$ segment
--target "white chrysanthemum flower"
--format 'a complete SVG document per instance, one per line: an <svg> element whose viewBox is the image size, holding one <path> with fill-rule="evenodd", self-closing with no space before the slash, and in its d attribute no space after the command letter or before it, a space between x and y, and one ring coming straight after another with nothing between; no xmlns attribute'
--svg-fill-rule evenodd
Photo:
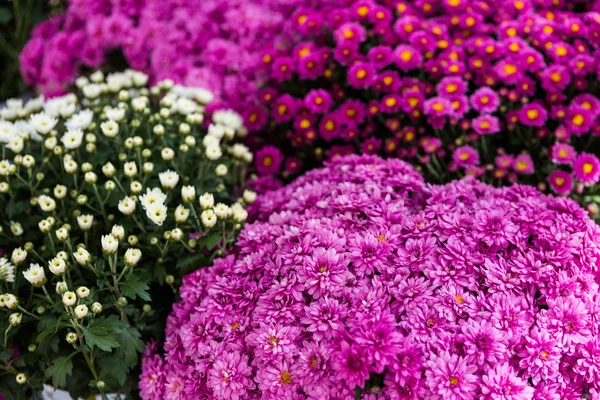
<svg viewBox="0 0 600 400"><path fill-rule="evenodd" d="M15 266L10 263L6 258L0 258L0 281L13 282L14 282L15 274Z"/></svg>
<svg viewBox="0 0 600 400"><path fill-rule="evenodd" d="M182 223L186 222L190 214L190 210L183 206L184 205L180 205L176 208L175 213L175 218L177 223Z"/></svg>
<svg viewBox="0 0 600 400"><path fill-rule="evenodd" d="M142 252L138 249L133 248L129 248L126 252L124 257L125 263L129 266L135 266L139 261L142 255Z"/></svg>
<svg viewBox="0 0 600 400"><path fill-rule="evenodd" d="M146 208L146 214L149 219L157 225L161 226L165 220L167 216L167 212L168 212L167 208L164 204L160 203L153 203Z"/></svg>
<svg viewBox="0 0 600 400"><path fill-rule="evenodd" d="M206 210L202 212L201 216L202 224L207 228L211 228L215 226L217 221L217 217L214 212L213 210Z"/></svg>
<svg viewBox="0 0 600 400"><path fill-rule="evenodd" d="M182 198L185 202L191 202L195 200L196 193L195 188L194 186L190 185L184 185L181 190L181 194Z"/></svg>
<svg viewBox="0 0 600 400"><path fill-rule="evenodd" d="M49 196L45 195L42 195L38 197L38 203L43 212L51 212L55 210L56 208L56 203L54 199Z"/></svg>
<svg viewBox="0 0 600 400"><path fill-rule="evenodd" d="M131 70L130 75L135 86L139 87L143 87L147 85L149 77L148 75L142 72L138 71L132 71Z"/></svg>
<svg viewBox="0 0 600 400"><path fill-rule="evenodd" d="M13 136L10 140L6 146L6 147L12 151L17 154L24 150L24 139L19 136Z"/></svg>
<svg viewBox="0 0 600 400"><path fill-rule="evenodd" d="M100 126L102 131L105 136L112 138L117 136L119 132L119 124L114 121L105 121Z"/></svg>
<svg viewBox="0 0 600 400"><path fill-rule="evenodd" d="M23 101L22 99L14 98L10 98L6 100L6 106L11 109L15 109L19 110L23 108Z"/></svg>
<svg viewBox="0 0 600 400"><path fill-rule="evenodd" d="M215 161L219 159L222 155L221 147L212 145L206 148L206 157L210 160Z"/></svg>
<svg viewBox="0 0 600 400"><path fill-rule="evenodd" d="M187 115L197 111L198 107L196 103L194 101L184 97L180 97L182 98L177 99L174 105L173 106L174 111L176 111L183 115Z"/></svg>
<svg viewBox="0 0 600 400"><path fill-rule="evenodd" d="M12 122L1 120L0 121L0 143L9 143L9 142L17 133L17 132Z"/></svg>
<svg viewBox="0 0 600 400"><path fill-rule="evenodd" d="M51 272L55 275L61 276L62 275L66 272L66 262L62 258L56 257L49 261L49 268Z"/></svg>
<svg viewBox="0 0 600 400"><path fill-rule="evenodd" d="M32 127L35 131L41 135L45 135L49 133L56 125L59 121L57 119L43 112L31 115L29 122Z"/></svg>
<svg viewBox="0 0 600 400"><path fill-rule="evenodd" d="M214 211L216 215L219 219L225 219L232 215L232 211L231 208L223 203L219 203L214 207Z"/></svg>
<svg viewBox="0 0 600 400"><path fill-rule="evenodd" d="M82 231L88 231L91 229L93 222L94 218L93 216L88 214L84 214L77 217L77 221L79 226Z"/></svg>
<svg viewBox="0 0 600 400"><path fill-rule="evenodd" d="M107 234L109 235L103 235L101 239L102 248L103 252L107 253L108 254L115 254L118 249L119 243L117 239L111 234Z"/></svg>
<svg viewBox="0 0 600 400"><path fill-rule="evenodd" d="M166 200L166 194L162 192L161 188L155 188L151 189L147 188L146 194L139 197L140 202L145 210L146 209L154 204L164 204Z"/></svg>
<svg viewBox="0 0 600 400"><path fill-rule="evenodd" d="M89 252L84 248L83 247L79 247L76 252L72 253L75 258L78 264L83 265L87 265L91 260L91 256Z"/></svg>
<svg viewBox="0 0 600 400"><path fill-rule="evenodd" d="M89 99L94 99L98 97L102 92L102 87L98 84L94 83L90 83L82 88L82 91L84 96Z"/></svg>
<svg viewBox="0 0 600 400"><path fill-rule="evenodd" d="M77 301L77 297L75 293L71 291L66 291L62 296L62 301L64 305L65 306L69 307L74 305Z"/></svg>
<svg viewBox="0 0 600 400"><path fill-rule="evenodd" d="M209 136L213 136L220 140L221 139L225 136L225 127L221 125L211 124L210 124L208 128L207 135Z"/></svg>
<svg viewBox="0 0 600 400"><path fill-rule="evenodd" d="M75 113L76 109L76 104L74 103L70 103L65 105L59 109L59 113L62 118L68 118L72 116Z"/></svg>
<svg viewBox="0 0 600 400"><path fill-rule="evenodd" d="M137 173L138 172L136 163L132 161L130 162L126 162L123 167L125 175L130 178L135 176Z"/></svg>
<svg viewBox="0 0 600 400"><path fill-rule="evenodd" d="M236 203L231 207L232 213L232 217L235 222L241 223L245 222L248 216L248 212L247 211L241 204L237 203Z"/></svg>
<svg viewBox="0 0 600 400"><path fill-rule="evenodd" d="M45 277L45 272L43 268L38 264L30 264L30 268L23 272L24 277L28 281L33 285L37 287L42 286L45 282L46 278Z"/></svg>
<svg viewBox="0 0 600 400"><path fill-rule="evenodd" d="M202 209L204 209L204 210L213 208L214 204L214 198L213 194L209 193L205 193L201 196L200 197L199 202Z"/></svg>
<svg viewBox="0 0 600 400"><path fill-rule="evenodd" d="M168 170L163 172L159 173L159 179L163 188L168 189L173 189L178 183L180 178L178 173L174 171L170 170Z"/></svg>
<svg viewBox="0 0 600 400"><path fill-rule="evenodd" d="M21 248L15 248L12 253L11 256L11 262L18 265L24 262L27 256L27 251Z"/></svg>
<svg viewBox="0 0 600 400"><path fill-rule="evenodd" d="M25 112L28 114L38 111L42 109L45 101L45 99L43 95L38 96L38 97L28 100L25 104L24 109L25 107Z"/></svg>
<svg viewBox="0 0 600 400"><path fill-rule="evenodd" d="M43 106L44 112L53 117L57 117L60 116L60 110L64 107L66 107L69 103L68 99L64 96L58 96L60 97L55 97L46 101Z"/></svg>
<svg viewBox="0 0 600 400"><path fill-rule="evenodd" d="M18 114L18 110L13 109L6 107L1 109L0 110L0 119L11 120L13 120L17 118Z"/></svg>
<svg viewBox="0 0 600 400"><path fill-rule="evenodd" d="M85 130L90 125L93 120L94 113L90 109L85 109L80 111L76 114L69 118L65 123L66 128L70 130L78 130L76 129Z"/></svg>
<svg viewBox="0 0 600 400"><path fill-rule="evenodd" d="M256 192L249 190L245 190L243 194L243 199L246 204L251 204L255 202L257 196Z"/></svg>
<svg viewBox="0 0 600 400"><path fill-rule="evenodd" d="M232 146L231 152L233 156L237 159L243 159L247 156L246 155L250 153L249 148L242 144L238 143L237 143Z"/></svg>
<svg viewBox="0 0 600 400"><path fill-rule="evenodd" d="M227 166L223 164L219 164L215 169L215 174L220 177L227 175L228 171L228 170Z"/></svg>
<svg viewBox="0 0 600 400"><path fill-rule="evenodd" d="M125 198L119 201L118 208L120 212L126 215L132 215L136 208L136 202L133 198L129 197L125 197Z"/></svg>
<svg viewBox="0 0 600 400"><path fill-rule="evenodd" d="M213 122L229 127L235 130L241 129L243 125L243 119L239 114L234 111L230 109L220 110L214 112L212 118Z"/></svg>
<svg viewBox="0 0 600 400"><path fill-rule="evenodd" d="M120 241L124 239L125 233L123 226L119 225L114 225L111 230L111 234L118 240Z"/></svg>
<svg viewBox="0 0 600 400"><path fill-rule="evenodd" d="M84 304L79 304L75 309L75 314L78 319L81 319L86 317L88 313L88 307Z"/></svg>
<svg viewBox="0 0 600 400"><path fill-rule="evenodd" d="M120 122L124 119L125 115L125 109L119 108L111 108L106 110L106 116L108 120L111 120L116 122Z"/></svg>
<svg viewBox="0 0 600 400"><path fill-rule="evenodd" d="M61 139L61 141L66 149L76 149L80 147L83 141L84 134L82 130L77 129L75 130L69 130L65 133Z"/></svg>
<svg viewBox="0 0 600 400"><path fill-rule="evenodd" d="M90 291L87 287L83 286L80 286L76 291L77 296L81 299L85 299L89 296L90 292Z"/></svg>
<svg viewBox="0 0 600 400"><path fill-rule="evenodd" d="M135 111L141 112L145 109L148 102L148 98L144 96L140 97L138 97L133 99L131 103L132 107Z"/></svg>
<svg viewBox="0 0 600 400"><path fill-rule="evenodd" d="M220 141L217 137L213 136L205 136L202 141L203 146L206 148L212 146L220 146Z"/></svg>

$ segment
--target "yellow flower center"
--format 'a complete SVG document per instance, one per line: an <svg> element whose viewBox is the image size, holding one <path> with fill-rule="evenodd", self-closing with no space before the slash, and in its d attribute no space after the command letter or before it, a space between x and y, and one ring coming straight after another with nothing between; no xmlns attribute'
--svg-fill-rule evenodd
<svg viewBox="0 0 600 400"><path fill-rule="evenodd" d="M593 171L593 165L590 163L584 163L582 167L584 172L584 173L589 174Z"/></svg>
<svg viewBox="0 0 600 400"><path fill-rule="evenodd" d="M515 74L517 72L517 68L516 65L512 64L505 64L503 69L506 74L511 75Z"/></svg>
<svg viewBox="0 0 600 400"><path fill-rule="evenodd" d="M273 157L267 156L263 159L263 165L269 167L267 166L271 166L273 161L272 158Z"/></svg>
<svg viewBox="0 0 600 400"><path fill-rule="evenodd" d="M556 178L555 182L557 185L558 186L562 186L564 183L564 178L560 177L559 177L557 178Z"/></svg>
<svg viewBox="0 0 600 400"><path fill-rule="evenodd" d="M410 51L406 50L401 52L400 58L404 61L407 62L411 60L413 56L413 53Z"/></svg>
<svg viewBox="0 0 600 400"><path fill-rule="evenodd" d="M286 371L282 373L282 374L280 377L280 382L283 384L291 384L292 382L292 377L290 373Z"/></svg>
<svg viewBox="0 0 600 400"><path fill-rule="evenodd" d="M451 376L449 379L450 385L453 386L458 384L459 383L459 379L457 377Z"/></svg>
<svg viewBox="0 0 600 400"><path fill-rule="evenodd" d="M572 119L572 123L577 126L579 126L583 125L584 121L584 117L580 114L576 114Z"/></svg>
<svg viewBox="0 0 600 400"><path fill-rule="evenodd" d="M396 104L396 99L392 97L391 98L387 98L385 101L386 106L391 107L395 106Z"/></svg>
<svg viewBox="0 0 600 400"><path fill-rule="evenodd" d="M535 119L539 116L539 112L537 110L533 109L527 111L527 116L530 120L534 120Z"/></svg>

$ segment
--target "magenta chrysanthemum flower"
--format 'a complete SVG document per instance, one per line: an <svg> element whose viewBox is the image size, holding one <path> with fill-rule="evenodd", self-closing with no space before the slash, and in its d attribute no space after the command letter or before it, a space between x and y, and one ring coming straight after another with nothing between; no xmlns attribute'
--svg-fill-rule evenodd
<svg viewBox="0 0 600 400"><path fill-rule="evenodd" d="M475 132L481 135L489 134L493 134L499 132L500 130L499 122L498 118L490 115L482 115L475 118L472 122L472 126Z"/></svg>
<svg viewBox="0 0 600 400"><path fill-rule="evenodd" d="M453 158L454 162L460 167L472 165L479 165L479 155L477 151L473 147L469 146L461 146L454 151Z"/></svg>
<svg viewBox="0 0 600 400"><path fill-rule="evenodd" d="M348 84L355 88L359 88L363 89L371 86L374 81L375 77L375 70L371 64L364 62L358 62L351 67L348 71Z"/></svg>
<svg viewBox="0 0 600 400"><path fill-rule="evenodd" d="M420 67L423 61L423 57L421 53L415 48L409 45L398 45L394 50L394 62L397 67L402 71L407 72L412 69Z"/></svg>
<svg viewBox="0 0 600 400"><path fill-rule="evenodd" d="M551 158L554 163L558 164L562 164L571 165L573 162L577 154L573 146L569 145L569 144L557 142L552 146L551 151Z"/></svg>
<svg viewBox="0 0 600 400"><path fill-rule="evenodd" d="M565 171L560 170L556 170L552 172L548 178L548 182L555 193L561 195L568 195L572 191L573 187L573 178L572 174Z"/></svg>
<svg viewBox="0 0 600 400"><path fill-rule="evenodd" d="M540 127L544 125L547 119L548 114L546 109L542 105L538 103L533 103L524 106L519 113L519 119L522 124L527 126L531 126Z"/></svg>
<svg viewBox="0 0 600 400"><path fill-rule="evenodd" d="M492 89L488 87L481 87L472 94L470 98L470 103L474 110L483 113L491 113L495 112L498 108L500 104L500 99L497 93Z"/></svg>
<svg viewBox="0 0 600 400"><path fill-rule="evenodd" d="M455 354L443 353L439 356L432 356L430 360L427 364L430 369L426 373L427 383L432 394L430 398L434 400L448 399L449 400L458 400L475 399L475 391L478 386L476 382L478 380L474 373L477 369L474 365L469 365L465 359L458 356Z"/></svg>
<svg viewBox="0 0 600 400"><path fill-rule="evenodd" d="M515 157L513 165L513 169L519 174L532 174L534 171L534 166L532 158L529 154L522 154Z"/></svg>
<svg viewBox="0 0 600 400"><path fill-rule="evenodd" d="M531 400L533 397L534 389L517 376L516 372L506 363L495 366L497 367L489 370L488 374L482 377L482 382L481 391L483 395L482 400L500 399L505 400Z"/></svg>
<svg viewBox="0 0 600 400"><path fill-rule="evenodd" d="M494 188L469 177L446 185L426 185L408 164L394 158L385 161L373 156L339 156L297 180L258 199L251 211L255 222L246 226L229 256L186 277L181 299L168 321L164 358L152 346L145 355L141 386L144 399L225 398L303 399L330 398L406 399L459 400L497 399L574 399L595 395L598 367L597 283L600 229L573 200L543 195L530 186Z"/></svg>
<svg viewBox="0 0 600 400"><path fill-rule="evenodd" d="M597 184L600 180L600 160L595 155L587 153L581 153L574 161L573 165L573 169L576 179L586 184Z"/></svg>
<svg viewBox="0 0 600 400"><path fill-rule="evenodd" d="M271 175L276 173L279 171L283 158L279 149L273 146L266 146L259 151L256 155L256 160L255 164L258 172L263 175Z"/></svg>
<svg viewBox="0 0 600 400"><path fill-rule="evenodd" d="M329 92L323 89L315 89L310 91L307 95L304 100L304 104L307 109L314 113L320 114L329 111L332 106L332 100L331 96Z"/></svg>

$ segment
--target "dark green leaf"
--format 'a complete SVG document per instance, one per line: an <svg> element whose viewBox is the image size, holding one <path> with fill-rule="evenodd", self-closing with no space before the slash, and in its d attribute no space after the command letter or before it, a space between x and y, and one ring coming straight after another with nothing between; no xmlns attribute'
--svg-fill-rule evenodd
<svg viewBox="0 0 600 400"><path fill-rule="evenodd" d="M117 354L122 355L129 366L134 366L138 360L138 353L144 352L144 343L141 339L141 334L136 328L128 326L121 329L117 335L118 341L121 346L117 351Z"/></svg>
<svg viewBox="0 0 600 400"><path fill-rule="evenodd" d="M10 9L3 7L1 8L0 9L0 24L5 24L9 22L12 18L12 14L10 10Z"/></svg>
<svg viewBox="0 0 600 400"><path fill-rule="evenodd" d="M138 281L131 281L129 282L125 282L120 285L121 291L123 295L132 299L136 299L137 296L146 301L150 301L151 297L147 291L149 287L147 283Z"/></svg>
<svg viewBox="0 0 600 400"><path fill-rule="evenodd" d="M66 377L72 374L73 365L70 356L68 357L61 357L54 359L53 363L47 370L46 368L45 377L52 378L53 386L56 387L66 387Z"/></svg>
<svg viewBox="0 0 600 400"><path fill-rule="evenodd" d="M212 249L213 248L222 240L222 235L218 232L213 232L215 233L210 233L204 236L198 240L198 245L202 248Z"/></svg>
<svg viewBox="0 0 600 400"><path fill-rule="evenodd" d="M180 259L179 260L176 265L176 268L182 270L182 273L196 269L201 265L205 257L202 253L194 253L196 254L186 256Z"/></svg>
<svg viewBox="0 0 600 400"><path fill-rule="evenodd" d="M104 357L98 361L100 379L106 382L110 386L116 387L117 386L123 386L127 379L127 373L129 369L122 357L112 355L107 357Z"/></svg>
<svg viewBox="0 0 600 400"><path fill-rule="evenodd" d="M119 342L117 340L116 334L125 324L114 315L107 318L100 318L92 320L92 321L88 327L81 327L87 344L92 348L95 346L104 351L111 351L112 348L116 348L120 346Z"/></svg>

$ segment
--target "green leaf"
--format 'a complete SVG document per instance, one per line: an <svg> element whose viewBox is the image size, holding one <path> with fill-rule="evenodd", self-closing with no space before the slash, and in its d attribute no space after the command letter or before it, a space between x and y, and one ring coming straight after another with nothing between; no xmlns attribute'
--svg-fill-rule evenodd
<svg viewBox="0 0 600 400"><path fill-rule="evenodd" d="M72 374L73 364L71 360L71 356L67 357L61 357L54 359L53 363L47 370L46 368L45 377L52 378L53 386L57 388L66 386L66 377Z"/></svg>
<svg viewBox="0 0 600 400"><path fill-rule="evenodd" d="M177 262L176 267L177 269L181 269L183 274L189 271L195 270L202 264L206 257L200 252L195 254L186 256L182 258Z"/></svg>
<svg viewBox="0 0 600 400"><path fill-rule="evenodd" d="M141 339L141 334L136 328L128 326L121 329L117 335L118 341L121 346L117 351L117 354L122 355L128 365L133 366L138 362L138 353L144 352L144 343Z"/></svg>
<svg viewBox="0 0 600 400"><path fill-rule="evenodd" d="M13 17L11 11L7 8L3 7L1 8L0 9L0 24L5 24L9 22L12 18Z"/></svg>
<svg viewBox="0 0 600 400"><path fill-rule="evenodd" d="M118 348L120 345L117 339L116 332L124 326L124 323L118 319L114 314L108 318L100 318L92 320L92 321L88 327L81 327L87 344L92 348L95 346L104 351L111 351L112 348Z"/></svg>
<svg viewBox="0 0 600 400"><path fill-rule="evenodd" d="M121 291L123 295L132 299L136 299L137 296L146 301L151 301L150 294L146 291L150 288L146 282L136 281L131 281L129 282L125 282L120 285Z"/></svg>
<svg viewBox="0 0 600 400"><path fill-rule="evenodd" d="M202 248L212 249L213 248L222 240L222 235L218 232L213 232L215 233L211 233L204 236L198 240L198 245Z"/></svg>
<svg viewBox="0 0 600 400"><path fill-rule="evenodd" d="M98 362L100 379L106 382L111 386L116 387L117 384L122 387L126 382L129 369L122 357L112 355L110 356L101 358Z"/></svg>

